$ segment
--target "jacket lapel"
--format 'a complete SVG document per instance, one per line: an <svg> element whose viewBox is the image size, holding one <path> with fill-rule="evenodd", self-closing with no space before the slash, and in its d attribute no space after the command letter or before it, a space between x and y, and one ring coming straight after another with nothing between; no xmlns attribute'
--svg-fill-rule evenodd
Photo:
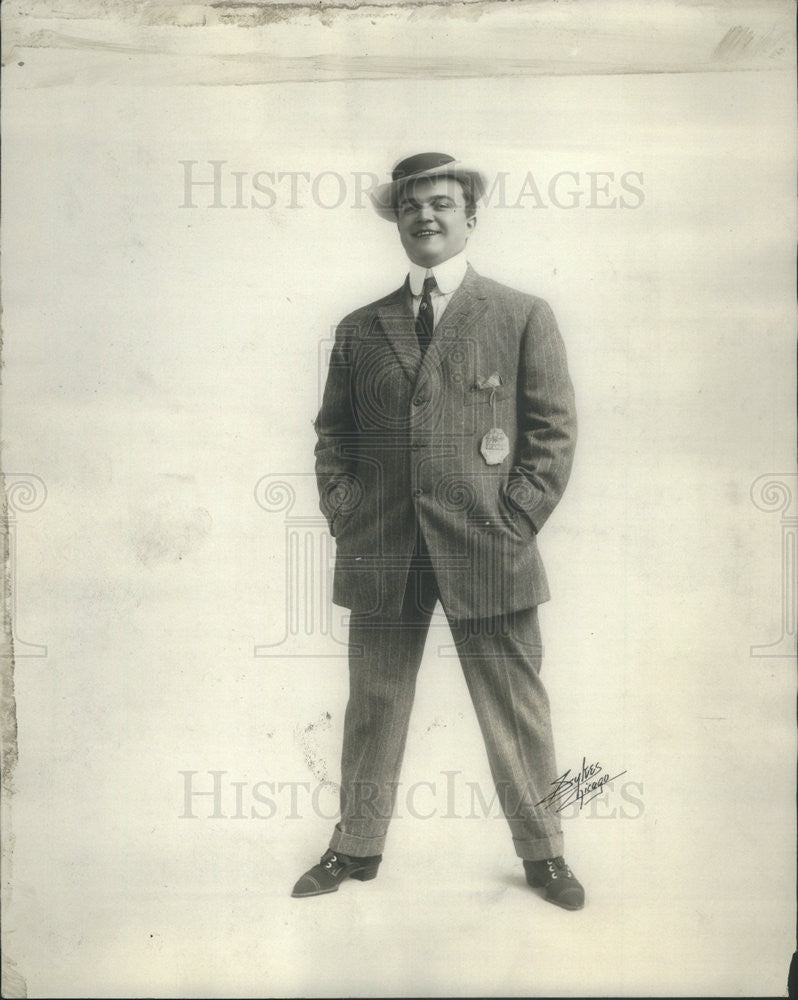
<svg viewBox="0 0 798 1000"><path fill-rule="evenodd" d="M415 331L415 322L409 299L408 280L378 307L377 315L383 330L407 376L415 383L421 359Z"/></svg>
<svg viewBox="0 0 798 1000"><path fill-rule="evenodd" d="M432 340L422 362L415 330L415 321L411 307L407 281L378 307L377 315L383 330L408 378L414 383L420 382L442 364L444 358L487 310L487 297L482 280L469 263L465 276L436 325Z"/></svg>
<svg viewBox="0 0 798 1000"><path fill-rule="evenodd" d="M469 264L465 276L436 325L432 340L418 371L418 384L422 381L441 365L445 357L483 315L487 308L487 295L480 277Z"/></svg>

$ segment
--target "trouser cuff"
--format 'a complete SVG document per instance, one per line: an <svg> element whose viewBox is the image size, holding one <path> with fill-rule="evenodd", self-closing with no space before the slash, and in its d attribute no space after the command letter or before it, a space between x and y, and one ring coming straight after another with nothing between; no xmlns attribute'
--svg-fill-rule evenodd
<svg viewBox="0 0 798 1000"><path fill-rule="evenodd" d="M345 833L336 826L329 845L330 848L342 854L357 857L372 857L383 853L386 836L367 838Z"/></svg>
<svg viewBox="0 0 798 1000"><path fill-rule="evenodd" d="M562 855L564 842L562 833L536 839L526 839L512 838L517 856L522 859L532 861L545 860Z"/></svg>

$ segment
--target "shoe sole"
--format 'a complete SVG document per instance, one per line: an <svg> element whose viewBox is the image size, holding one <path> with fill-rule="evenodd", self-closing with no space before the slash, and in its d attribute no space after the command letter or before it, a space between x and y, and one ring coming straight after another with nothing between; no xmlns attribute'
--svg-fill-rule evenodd
<svg viewBox="0 0 798 1000"><path fill-rule="evenodd" d="M553 899L545 895L544 900L561 908L571 911L576 911L582 909L585 904L584 900L578 904L571 904ZM545 883L527 880L527 884L531 887L537 889L545 889L546 887Z"/></svg>
<svg viewBox="0 0 798 1000"><path fill-rule="evenodd" d="M331 887L326 889L320 887L315 891L300 893L292 892L292 898L309 898L324 894L329 894L338 891L341 884L350 878L362 882L371 880L376 878L378 872L377 868L363 868L350 873L346 873L341 880Z"/></svg>
<svg viewBox="0 0 798 1000"><path fill-rule="evenodd" d="M546 897L546 901L561 908L571 911L577 911L583 908L585 904L583 903L575 904L573 905L562 902Z"/></svg>

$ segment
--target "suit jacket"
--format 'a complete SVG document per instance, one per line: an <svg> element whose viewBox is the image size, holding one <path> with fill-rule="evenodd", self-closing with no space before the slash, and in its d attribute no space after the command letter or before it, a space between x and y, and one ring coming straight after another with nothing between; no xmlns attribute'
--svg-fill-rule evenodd
<svg viewBox="0 0 798 1000"><path fill-rule="evenodd" d="M384 298L352 312L338 326L321 408L316 420L316 470L321 508L338 543L332 601L359 613L391 616L401 607L418 524L422 527L445 610L453 618L487 618L548 601L549 589L535 538L561 497L570 474L576 435L574 400L564 348L553 313L545 301L480 276L470 267L439 320L423 362L417 342L408 283ZM499 464L488 464L479 450L484 434L495 425L509 438L509 455ZM486 380L502 383L494 389L479 387Z"/></svg>

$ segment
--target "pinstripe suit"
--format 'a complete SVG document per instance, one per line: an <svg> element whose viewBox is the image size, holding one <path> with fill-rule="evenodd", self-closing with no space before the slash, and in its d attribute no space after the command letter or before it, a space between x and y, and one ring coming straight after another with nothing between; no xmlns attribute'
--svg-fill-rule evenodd
<svg viewBox="0 0 798 1000"><path fill-rule="evenodd" d="M535 537L561 497L570 473L576 430L573 394L563 346L551 308L542 300L481 277L470 267L439 320L423 360L417 342L408 283L388 296L348 315L338 327L321 409L317 418L316 468L321 506L338 544L332 600L353 611L350 629L350 698L346 716L342 768L342 816L330 846L343 853L369 855L381 853L405 742L416 676L435 602L440 600L449 620L486 743L492 771L519 856L533 860L561 854L562 838L557 818L536 806L556 775L547 696L539 678L541 648L536 607L550 596ZM503 429L509 440L509 456L499 464L488 465L479 450L483 436L493 425ZM479 388L490 375L501 382L494 390Z"/></svg>

